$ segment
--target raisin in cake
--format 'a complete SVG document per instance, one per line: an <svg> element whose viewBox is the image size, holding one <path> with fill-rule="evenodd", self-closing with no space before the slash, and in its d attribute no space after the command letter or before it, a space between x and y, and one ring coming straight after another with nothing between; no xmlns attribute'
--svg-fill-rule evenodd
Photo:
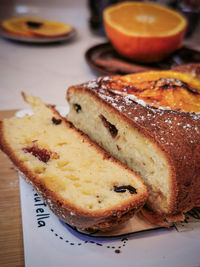
<svg viewBox="0 0 200 267"><path fill-rule="evenodd" d="M92 139L118 159L127 165L142 177L148 189L149 196L144 211L147 216L159 224L165 221L172 222L180 220L184 218L183 213L200 204L200 113L200 82L189 75L170 71L165 71L161 72L149 72L124 76L104 77L79 85L70 87L67 92L67 99L70 105L70 111L67 118L78 128L87 134Z"/></svg>
<svg viewBox="0 0 200 267"><path fill-rule="evenodd" d="M49 205L53 212L63 220L71 225L81 229L92 229L107 230L129 219L138 210L143 206L147 198L147 191L141 179L132 171L115 159L96 144L91 141L86 135L76 129L68 122L60 116L52 106L47 106L39 99L25 96L26 101L31 104L34 110L34 114L30 116L28 115L22 118L13 117L9 119L4 119L0 124L0 144L1 148L9 157L19 170L27 179L40 193Z"/></svg>

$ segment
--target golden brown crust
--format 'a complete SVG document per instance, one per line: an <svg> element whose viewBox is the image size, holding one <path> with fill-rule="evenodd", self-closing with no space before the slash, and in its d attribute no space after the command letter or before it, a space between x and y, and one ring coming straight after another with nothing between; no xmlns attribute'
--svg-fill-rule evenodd
<svg viewBox="0 0 200 267"><path fill-rule="evenodd" d="M119 117L119 119L125 121L131 127L138 130L140 133L153 143L157 150L163 154L167 161L170 174L170 207L167 214L159 214L159 216L164 218L169 217L175 217L177 215L189 210L193 207L196 206L200 198L200 172L200 115L198 114L186 112L179 112L170 110L158 109L140 104L139 104L132 100L116 94L106 89L112 81L112 77L102 77L94 81L76 86L73 86L68 89L67 98L70 98L70 91L78 91L91 96L96 101L101 102L102 105L114 115Z"/></svg>
<svg viewBox="0 0 200 267"><path fill-rule="evenodd" d="M155 214L155 212L151 211L147 208L145 208L143 207L140 212L141 212L142 215L150 222L154 224L159 225L163 227L169 228L170 226L170 224L164 221L162 216L158 215L160 214Z"/></svg>
<svg viewBox="0 0 200 267"><path fill-rule="evenodd" d="M188 73L193 77L200 79L200 63L192 63L188 64L185 64L177 66L172 68L172 70L184 73Z"/></svg>
<svg viewBox="0 0 200 267"><path fill-rule="evenodd" d="M71 225L81 229L96 229L104 231L108 230L121 223L133 216L134 213L142 207L145 202L147 198L147 192L145 186L142 194L133 201L133 199L125 201L120 207L119 205L113 208L100 211L94 211L88 212L83 209L78 208L68 201L60 197L54 192L46 187L44 183L38 180L37 176L24 165L23 162L18 159L7 141L4 135L4 122L0 120L0 147L7 155L20 172L22 173L26 179L42 196L52 211L59 217L64 221ZM95 143L90 140L87 135L82 132L78 130L70 123L60 116L53 106L48 106L53 112L58 117L67 125L65 126L73 129L75 135L77 134L83 139L96 149L97 153L101 153L103 158L110 161L114 162L119 165L126 169L128 172L132 172L128 167L112 157L110 154L101 148ZM22 96L26 99L24 95Z"/></svg>

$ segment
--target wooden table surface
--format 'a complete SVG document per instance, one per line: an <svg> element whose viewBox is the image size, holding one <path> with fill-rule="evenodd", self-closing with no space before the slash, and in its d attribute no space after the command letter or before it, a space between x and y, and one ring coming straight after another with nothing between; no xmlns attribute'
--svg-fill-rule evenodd
<svg viewBox="0 0 200 267"><path fill-rule="evenodd" d="M5 155L0 150L0 266L5 266L9 267L16 266L24 266L24 260L23 239L22 228L21 213L18 175L12 164ZM7 111L0 111L0 120L4 118L12 116L16 111L12 110Z"/></svg>

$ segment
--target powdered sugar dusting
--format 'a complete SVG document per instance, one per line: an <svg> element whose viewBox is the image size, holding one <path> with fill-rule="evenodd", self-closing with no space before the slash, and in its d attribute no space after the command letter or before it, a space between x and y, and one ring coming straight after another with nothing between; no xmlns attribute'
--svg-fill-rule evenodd
<svg viewBox="0 0 200 267"><path fill-rule="evenodd" d="M108 76L106 76L101 79L104 81L110 81L112 79Z"/></svg>
<svg viewBox="0 0 200 267"><path fill-rule="evenodd" d="M84 86L89 88L92 89L99 87L98 86L98 82L97 84L96 80L94 80L89 82Z"/></svg>
<svg viewBox="0 0 200 267"><path fill-rule="evenodd" d="M115 90L113 90L112 85L115 81L110 77L101 77L84 85L93 90L95 90L99 97L111 105L130 119L134 122L140 127L144 129L151 129L150 135L154 136L155 140L157 140L163 144L169 146L174 147L178 146L175 137L178 133L183 141L184 137L186 141L192 145L199 142L199 139L194 139L195 134L200 134L200 113L195 113L175 110L171 110L170 106L164 107L161 106L157 108L151 106L143 100L139 98L133 94L129 94L126 92ZM183 84L177 84L180 86Z"/></svg>
<svg viewBox="0 0 200 267"><path fill-rule="evenodd" d="M107 76L103 77L100 77L89 82L84 85L84 87L88 87L90 89L94 89L101 93L101 96L106 94L106 91L110 91L113 94L121 96L124 100L126 104L127 105L131 105L132 102L129 100L132 100L138 104L143 106L144 107L151 107L158 110L171 110L173 109L169 106L155 106L155 104L153 100L152 104L144 100L137 97L136 95L125 92L127 91L114 90L112 83L116 83L116 80L111 77ZM175 86L180 87L184 86L185 83L179 80L172 78L160 78L162 79L158 80L158 85L164 83L175 85ZM114 102L116 98L111 95L109 99L110 103ZM189 112L184 110L180 112ZM196 114L200 115L200 113L193 113ZM123 107L118 108L121 110L122 108ZM140 78L139 75L138 78Z"/></svg>
<svg viewBox="0 0 200 267"><path fill-rule="evenodd" d="M131 94L132 95L128 95L130 96L128 97L137 103L145 107L147 106L147 103L143 100L139 99L135 96Z"/></svg>

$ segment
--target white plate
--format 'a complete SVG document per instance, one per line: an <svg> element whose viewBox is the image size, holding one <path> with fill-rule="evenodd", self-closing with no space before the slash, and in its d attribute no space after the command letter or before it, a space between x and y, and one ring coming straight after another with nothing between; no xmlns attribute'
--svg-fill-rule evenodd
<svg viewBox="0 0 200 267"><path fill-rule="evenodd" d="M21 206L22 210L23 232L25 260L26 267L40 267L71 266L103 267L111 266L120 267L124 266L129 267L145 266L152 267L158 266L167 267L171 266L178 267L200 266L200 258L199 254L200 242L200 227L186 232L177 232L175 228L169 229L160 229L146 232L142 232L130 235L118 237L91 237L77 232L59 220L49 209L44 203L42 199L32 187L20 176Z"/></svg>
<svg viewBox="0 0 200 267"><path fill-rule="evenodd" d="M22 42L27 43L43 44L48 43L53 43L67 41L75 37L77 34L76 30L73 27L73 30L69 33L68 34L56 37L30 37L20 36L13 34L10 33L5 31L1 28L0 29L0 36L7 39L14 41Z"/></svg>

